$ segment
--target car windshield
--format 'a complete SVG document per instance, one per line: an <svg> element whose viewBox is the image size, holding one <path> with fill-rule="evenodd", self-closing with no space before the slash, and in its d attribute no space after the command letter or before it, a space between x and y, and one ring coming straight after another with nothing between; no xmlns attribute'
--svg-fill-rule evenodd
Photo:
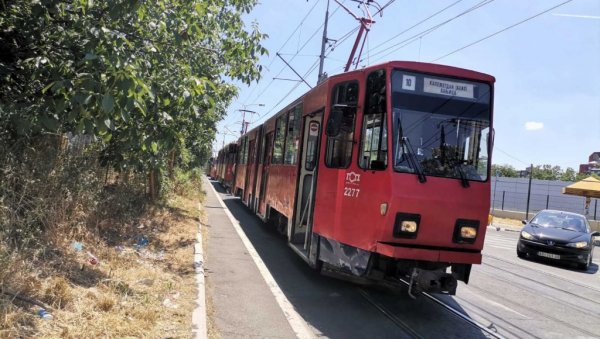
<svg viewBox="0 0 600 339"><path fill-rule="evenodd" d="M464 80L434 76L397 70L392 74L392 122L394 137L394 169L399 172L411 173L468 180L487 181L490 120L491 87L487 84Z"/></svg>
<svg viewBox="0 0 600 339"><path fill-rule="evenodd" d="M537 214L530 222L538 226L553 228L559 228L571 230L584 233L587 232L585 221L583 217L577 215L558 212L551 212L545 211Z"/></svg>

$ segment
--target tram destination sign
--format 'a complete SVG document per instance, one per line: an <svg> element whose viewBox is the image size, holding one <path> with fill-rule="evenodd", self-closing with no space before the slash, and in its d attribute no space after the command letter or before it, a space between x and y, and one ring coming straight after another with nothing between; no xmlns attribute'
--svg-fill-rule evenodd
<svg viewBox="0 0 600 339"><path fill-rule="evenodd" d="M425 77L423 91L426 93L438 94L442 95L458 97L472 99L474 99L474 86L473 84L458 82L437 79L429 78Z"/></svg>

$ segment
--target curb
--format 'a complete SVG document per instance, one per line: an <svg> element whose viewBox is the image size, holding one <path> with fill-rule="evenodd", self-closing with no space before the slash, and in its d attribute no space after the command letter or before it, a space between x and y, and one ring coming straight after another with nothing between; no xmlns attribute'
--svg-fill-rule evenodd
<svg viewBox="0 0 600 339"><path fill-rule="evenodd" d="M202 227L200 222L198 225L197 241L194 245L194 265L198 290L198 296L196 300L197 305L192 314L192 321L194 338L199 339L207 339L207 319L206 308L205 285L205 278L203 264L204 260L203 259L202 234ZM198 205L199 211L201 207L199 203Z"/></svg>
<svg viewBox="0 0 600 339"><path fill-rule="evenodd" d="M514 232L520 232L520 230L516 229L509 228L496 226L492 225L488 225L487 228L489 230L503 231Z"/></svg>

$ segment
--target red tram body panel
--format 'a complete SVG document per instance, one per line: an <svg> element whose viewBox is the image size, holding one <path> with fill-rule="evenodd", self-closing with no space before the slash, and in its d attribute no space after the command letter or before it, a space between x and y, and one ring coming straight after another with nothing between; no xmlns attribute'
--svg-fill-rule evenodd
<svg viewBox="0 0 600 339"><path fill-rule="evenodd" d="M330 77L259 126L242 136L237 145L235 191L249 207L263 219L272 223L286 236L291 247L313 267L371 280L409 280L409 293L424 291L455 294L456 280L468 282L471 264L480 264L490 202L490 170L493 136L493 87L495 79L490 75L454 67L423 63L394 61ZM226 184L228 171L219 171L219 166L230 165L220 151L216 162L217 175Z"/></svg>

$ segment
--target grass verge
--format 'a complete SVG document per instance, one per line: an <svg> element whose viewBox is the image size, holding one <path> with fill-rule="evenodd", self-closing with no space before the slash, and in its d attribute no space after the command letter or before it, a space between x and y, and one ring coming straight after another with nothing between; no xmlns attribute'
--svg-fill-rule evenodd
<svg viewBox="0 0 600 339"><path fill-rule="evenodd" d="M48 245L26 251L14 251L0 240L0 338L15 338L34 337L53 338L125 338L129 337L164 338L191 338L191 316L197 293L193 264L193 249L199 215L197 206L199 196L184 194L171 196L162 206L148 205L133 218L106 218L97 223L95 228L83 227L66 230L57 227L44 236L43 242ZM38 314L40 306L31 304L33 300L45 305L54 319L44 320Z"/></svg>

